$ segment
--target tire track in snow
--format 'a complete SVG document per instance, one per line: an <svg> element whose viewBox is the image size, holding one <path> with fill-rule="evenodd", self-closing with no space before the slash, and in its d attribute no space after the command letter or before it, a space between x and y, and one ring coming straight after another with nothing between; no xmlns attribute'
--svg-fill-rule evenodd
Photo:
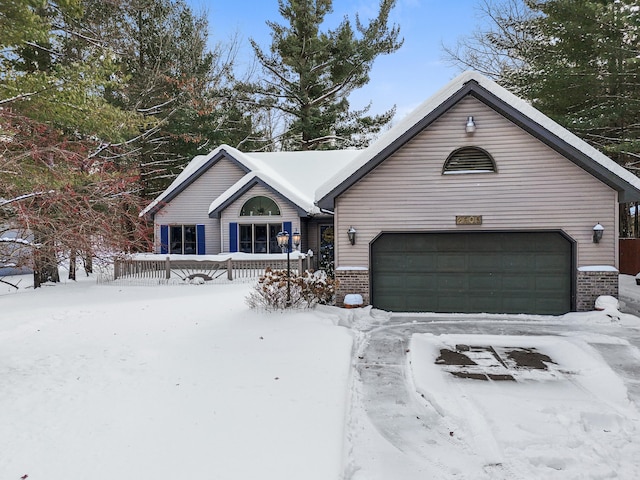
<svg viewBox="0 0 640 480"><path fill-rule="evenodd" d="M426 478L447 479L454 475L458 478L516 479L521 477L504 465L487 463L465 439L470 437L471 428L464 420L449 418L445 419L435 411L429 402L419 397L413 385L412 375L408 367L407 352L409 338L420 327L414 323L378 327L365 332L358 332L357 346L354 350L353 369L352 402L347 429L347 460L343 479L350 480L388 478L384 473L386 467L400 478L398 468L402 469L401 477L406 480ZM387 443L386 448L380 446L380 438ZM382 458L374 458L373 451Z"/></svg>

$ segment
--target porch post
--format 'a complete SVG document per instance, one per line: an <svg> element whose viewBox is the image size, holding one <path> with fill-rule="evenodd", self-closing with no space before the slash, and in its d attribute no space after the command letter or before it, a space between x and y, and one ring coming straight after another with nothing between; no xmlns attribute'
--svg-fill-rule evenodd
<svg viewBox="0 0 640 480"><path fill-rule="evenodd" d="M229 281L233 280L233 262L231 256L227 261L227 277Z"/></svg>

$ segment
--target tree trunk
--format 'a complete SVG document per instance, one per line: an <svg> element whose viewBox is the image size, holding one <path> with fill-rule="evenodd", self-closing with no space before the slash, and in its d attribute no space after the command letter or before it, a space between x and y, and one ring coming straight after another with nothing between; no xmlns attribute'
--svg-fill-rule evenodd
<svg viewBox="0 0 640 480"><path fill-rule="evenodd" d="M87 276L91 273L93 273L92 252L85 252L82 256L85 271Z"/></svg>
<svg viewBox="0 0 640 480"><path fill-rule="evenodd" d="M74 250L73 250L70 252L69 265L69 270L68 279L76 281L77 254L78 253Z"/></svg>
<svg viewBox="0 0 640 480"><path fill-rule="evenodd" d="M632 237L631 232L632 228L631 217L630 213L629 208L631 204L627 203L619 204L619 234L621 238L628 238Z"/></svg>
<svg viewBox="0 0 640 480"><path fill-rule="evenodd" d="M60 280L58 268L55 252L49 247L43 246L35 250L34 255L34 288L39 288L43 283L50 282L58 283Z"/></svg>

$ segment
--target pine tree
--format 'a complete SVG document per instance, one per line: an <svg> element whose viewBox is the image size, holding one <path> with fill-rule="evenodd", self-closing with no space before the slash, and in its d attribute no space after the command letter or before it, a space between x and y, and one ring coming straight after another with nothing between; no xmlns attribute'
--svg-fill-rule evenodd
<svg viewBox="0 0 640 480"><path fill-rule="evenodd" d="M113 104L123 109L144 115L147 121L139 127L145 133L138 154L141 177L142 195L146 198L154 197L169 184L193 156L218 143L238 143L251 133L250 118L239 117L224 93L233 82L233 45L226 47L219 45L212 51L208 46L208 23L205 16L196 14L183 0L120 0L109 7L97 0L84 0L91 8L79 27L101 30L101 37L110 48L117 52L124 85L107 92L107 96Z"/></svg>
<svg viewBox="0 0 640 480"><path fill-rule="evenodd" d="M307 150L366 145L392 118L394 109L379 115L367 115L371 105L361 110L351 110L348 99L350 93L367 84L373 63L379 55L392 53L402 46L397 25L388 26L389 14L396 0L382 0L377 17L364 25L356 15L355 26L347 17L333 30L320 30L325 18L332 10L332 0L279 0L279 11L286 23L282 25L272 21L267 22L272 31L271 53L265 53L253 39L252 46L265 74L264 80L257 88L259 103L265 108L272 108L284 113L284 131L279 141L281 148L289 150Z"/></svg>

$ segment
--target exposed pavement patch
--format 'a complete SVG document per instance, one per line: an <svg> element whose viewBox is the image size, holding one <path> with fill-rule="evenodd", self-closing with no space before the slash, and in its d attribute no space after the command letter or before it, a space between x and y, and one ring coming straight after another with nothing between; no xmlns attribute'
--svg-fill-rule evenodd
<svg viewBox="0 0 640 480"><path fill-rule="evenodd" d="M550 372L550 377L555 377L555 371L549 369L550 365L558 365L547 355L540 352L534 347L519 347L457 344L454 350L446 348L440 349L440 354L434 363L438 365L442 365L444 370L456 377L469 379L489 381L517 381L520 373L524 371L534 370Z"/></svg>

